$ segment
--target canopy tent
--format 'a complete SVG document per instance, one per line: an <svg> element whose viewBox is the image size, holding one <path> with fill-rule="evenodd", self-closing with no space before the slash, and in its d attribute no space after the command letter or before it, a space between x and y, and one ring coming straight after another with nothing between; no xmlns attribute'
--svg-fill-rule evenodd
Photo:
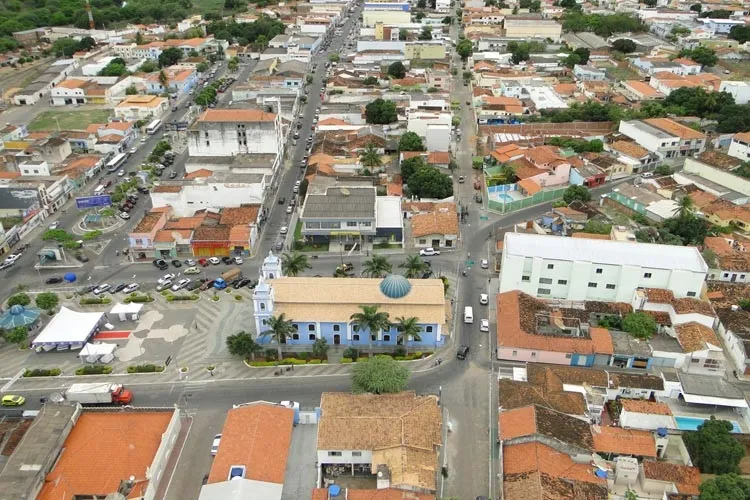
<svg viewBox="0 0 750 500"><path fill-rule="evenodd" d="M57 348L58 350L82 348L89 338L98 330L102 318L104 314L100 312L77 312L62 306L60 311L32 342L32 347L47 350Z"/></svg>
<svg viewBox="0 0 750 500"><path fill-rule="evenodd" d="M98 361L107 362L111 361L114 358L113 353L116 348L116 344L93 344L87 343L79 353L79 357L82 362L90 363L94 363Z"/></svg>
<svg viewBox="0 0 750 500"><path fill-rule="evenodd" d="M75 282L77 278L75 274L71 272L64 274L64 280L69 283Z"/></svg>
<svg viewBox="0 0 750 500"><path fill-rule="evenodd" d="M137 320L139 314L143 307L143 304L139 303L132 303L126 304L118 303L111 309L110 313L118 316L121 321L125 321L128 319Z"/></svg>
<svg viewBox="0 0 750 500"><path fill-rule="evenodd" d="M35 323L39 319L40 311L34 308L25 308L24 306L16 304L14 305L0 317L0 328L7 330L9 330L19 326L29 326Z"/></svg>

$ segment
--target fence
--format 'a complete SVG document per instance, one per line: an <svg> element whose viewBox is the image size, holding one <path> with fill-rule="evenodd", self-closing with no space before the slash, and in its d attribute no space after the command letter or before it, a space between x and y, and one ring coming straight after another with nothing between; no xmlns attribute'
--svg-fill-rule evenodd
<svg viewBox="0 0 750 500"><path fill-rule="evenodd" d="M529 197L519 200L508 202L504 202L488 199L488 209L502 214L509 213L543 203L561 199L567 187L560 188L540 191Z"/></svg>

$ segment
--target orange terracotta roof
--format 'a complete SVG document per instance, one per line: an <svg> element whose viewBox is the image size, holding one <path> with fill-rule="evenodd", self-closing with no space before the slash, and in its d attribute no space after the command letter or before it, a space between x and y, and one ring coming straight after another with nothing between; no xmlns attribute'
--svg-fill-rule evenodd
<svg viewBox="0 0 750 500"><path fill-rule="evenodd" d="M199 169L190 173L186 174L184 178L189 180L199 178L205 178L209 177L213 175L213 171L206 169Z"/></svg>
<svg viewBox="0 0 750 500"><path fill-rule="evenodd" d="M576 232L571 235L571 237L576 238L592 239L603 240L609 240L611 239L610 235L599 234L593 233L580 232Z"/></svg>
<svg viewBox="0 0 750 500"><path fill-rule="evenodd" d="M154 193L179 193L182 189L182 185L160 185L155 187L152 191Z"/></svg>
<svg viewBox="0 0 750 500"><path fill-rule="evenodd" d="M57 500L82 495L97 495L103 497L117 491L121 482L131 476L136 477L136 486L127 498L137 498L144 494L148 485L147 472L161 443L162 437L172 417L172 412L83 412L65 441L60 457L51 472L47 475L44 486L36 498L40 500ZM92 459L92 457L106 457L106 459Z"/></svg>
<svg viewBox="0 0 750 500"><path fill-rule="evenodd" d="M678 123L670 119L664 118L652 118L644 120L644 122L668 133L686 140L699 139L704 139L706 138L705 134L694 130L684 125Z"/></svg>
<svg viewBox="0 0 750 500"><path fill-rule="evenodd" d="M616 427L602 426L595 426L592 432L594 443L594 450L603 453L611 453L623 455L632 455L644 457L656 457L656 446L654 438L650 432Z"/></svg>
<svg viewBox="0 0 750 500"><path fill-rule="evenodd" d="M76 89L85 85L89 82L85 80L73 79L69 79L61 82L56 86L58 87L70 89Z"/></svg>
<svg viewBox="0 0 750 500"><path fill-rule="evenodd" d="M502 411L499 416L500 434L500 439L507 440L519 437L532 435L536 433L535 406L529 406L508 411Z"/></svg>
<svg viewBox="0 0 750 500"><path fill-rule="evenodd" d="M134 123L126 121L127 122L110 122L103 126L103 128L116 129L114 130L126 131L133 127Z"/></svg>
<svg viewBox="0 0 750 500"><path fill-rule="evenodd" d="M612 144L610 147L614 150L624 154L632 158L637 159L643 158L644 156L648 155L649 151L634 142L619 140Z"/></svg>
<svg viewBox="0 0 750 500"><path fill-rule="evenodd" d="M515 167L515 176L522 180L542 174L546 174L550 171L539 168L524 157L509 161L511 166Z"/></svg>
<svg viewBox="0 0 750 500"><path fill-rule="evenodd" d="M162 214L153 210L146 214L136 226L131 233L147 233L153 230L160 220L162 216Z"/></svg>
<svg viewBox="0 0 750 500"><path fill-rule="evenodd" d="M245 225L235 225L231 227L229 233L229 241L235 244L240 243L249 244L250 236L250 230L249 226Z"/></svg>
<svg viewBox="0 0 750 500"><path fill-rule="evenodd" d="M427 154L427 163L430 164L447 165L450 161L450 153L446 151L434 151Z"/></svg>
<svg viewBox="0 0 750 500"><path fill-rule="evenodd" d="M700 471L695 467L675 464L668 462L646 460L642 463L644 476L649 479L651 479L674 483L677 489L680 494L696 496L700 494L699 486L702 480Z"/></svg>
<svg viewBox="0 0 750 500"><path fill-rule="evenodd" d="M607 329L599 328L589 328L589 338L583 336L574 338L567 336L541 335L536 332L536 313L550 313L546 304L522 292L516 291L511 291L497 295L497 346L509 348L514 347L523 349L582 354L613 354L613 345L611 337Z"/></svg>
<svg viewBox="0 0 750 500"><path fill-rule="evenodd" d="M632 89L632 90L641 94L645 97L652 97L663 96L663 94L659 91L644 82L636 80L629 80L623 83Z"/></svg>
<svg viewBox="0 0 750 500"><path fill-rule="evenodd" d="M100 128L104 126L104 124L99 124L93 123L95 124L90 124L86 127L85 131L92 134L96 134L99 129Z"/></svg>
<svg viewBox="0 0 750 500"><path fill-rule="evenodd" d="M743 142L750 143L750 132L742 132L740 133L736 133L732 138Z"/></svg>
<svg viewBox="0 0 750 500"><path fill-rule="evenodd" d="M435 208L432 212L413 215L411 219L412 231L412 236L416 238L435 234L448 235L457 235L459 230L458 218L455 205L445 204L449 206L441 208Z"/></svg>
<svg viewBox="0 0 750 500"><path fill-rule="evenodd" d="M0 179L13 179L17 178L21 176L20 172L11 172L4 171L0 172Z"/></svg>
<svg viewBox="0 0 750 500"><path fill-rule="evenodd" d="M671 290L659 288L648 288L644 289L648 302L666 304L671 304L675 298L673 293Z"/></svg>
<svg viewBox="0 0 750 500"><path fill-rule="evenodd" d="M410 159L412 158L421 156L423 153L421 152L407 151L401 153L403 161L404 160Z"/></svg>
<svg viewBox="0 0 750 500"><path fill-rule="evenodd" d="M706 214L713 215L725 222L730 222L734 220L740 220L746 223L750 223L750 205L745 205L741 206L722 200L718 200L705 206L701 210Z"/></svg>
<svg viewBox="0 0 750 500"><path fill-rule="evenodd" d="M276 114L254 109L208 109L202 114L198 120L200 122L270 122L276 120Z"/></svg>
<svg viewBox="0 0 750 500"><path fill-rule="evenodd" d="M670 407L664 403L645 400L641 400L622 398L620 401L623 410L631 412L656 415L673 416Z"/></svg>
<svg viewBox="0 0 750 500"><path fill-rule="evenodd" d="M684 65L689 66L700 66L702 65L692 60L685 58L678 58L673 60L673 62Z"/></svg>
<svg viewBox="0 0 750 500"><path fill-rule="evenodd" d="M392 488L376 490L377 489L354 489L348 488L346 491L346 500L435 500L435 496L430 494L420 493ZM327 497L323 500L328 500Z"/></svg>
<svg viewBox="0 0 750 500"><path fill-rule="evenodd" d="M225 225L247 225L256 223L259 211L260 211L260 205L248 205L250 206L233 207L229 207L222 209L219 223Z"/></svg>
<svg viewBox="0 0 750 500"><path fill-rule="evenodd" d="M546 165L558 160L564 160L557 152L557 148L552 146L538 146L524 151L524 155L532 162L536 165Z"/></svg>
<svg viewBox="0 0 750 500"><path fill-rule="evenodd" d="M318 122L318 125L351 125L351 123L342 119L336 118L330 117L332 118L327 118Z"/></svg>
<svg viewBox="0 0 750 500"><path fill-rule="evenodd" d="M562 96L567 96L572 95L576 92L577 88L576 84L559 84L552 86L556 93Z"/></svg>
<svg viewBox="0 0 750 500"><path fill-rule="evenodd" d="M230 465L242 465L246 466L245 479L283 484L292 434L294 410L276 405L260 402L229 410L222 432L222 440L210 470L208 484L227 481Z"/></svg>
<svg viewBox="0 0 750 500"><path fill-rule="evenodd" d="M689 353L708 349L709 344L720 349L721 344L714 330L702 324L695 322L690 322L683 324L674 326L678 341L680 345L686 353Z"/></svg>
<svg viewBox="0 0 750 500"><path fill-rule="evenodd" d="M505 163L523 155L524 151L516 144L508 144L503 146L496 149L490 153L495 160L500 163Z"/></svg>
<svg viewBox="0 0 750 500"><path fill-rule="evenodd" d="M529 196L533 195L542 190L542 188L535 182L532 179L528 178L527 179L523 179L518 182L518 186L522 188Z"/></svg>
<svg viewBox="0 0 750 500"><path fill-rule="evenodd" d="M194 216L192 217L182 217L168 220L163 228L168 229L181 230L184 229L194 229L200 225L205 219L205 216Z"/></svg>
<svg viewBox="0 0 750 500"><path fill-rule="evenodd" d="M570 456L546 445L538 442L530 442L503 446L503 471L505 475L524 474L538 472L553 477L576 481L583 481L606 486L606 480L595 476L595 467L586 463L575 463ZM549 498L541 496L529 496L526 500L533 500L539 498Z"/></svg>
<svg viewBox="0 0 750 500"><path fill-rule="evenodd" d="M695 207L702 210L705 206L715 202L718 198L714 195L705 191L701 190L696 190L689 193L690 197L692 200Z"/></svg>

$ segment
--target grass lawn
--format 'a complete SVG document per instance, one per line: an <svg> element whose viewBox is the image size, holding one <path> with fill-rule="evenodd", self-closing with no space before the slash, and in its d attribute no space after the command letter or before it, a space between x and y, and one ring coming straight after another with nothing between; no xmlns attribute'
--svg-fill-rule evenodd
<svg viewBox="0 0 750 500"><path fill-rule="evenodd" d="M29 131L54 131L58 130L58 122L60 130L85 130L87 126L93 123L107 123L112 114L112 110L102 109L91 109L93 110L73 111L46 111L41 113L34 118L28 126Z"/></svg>
<svg viewBox="0 0 750 500"><path fill-rule="evenodd" d="M302 222L298 221L295 227L294 234L294 247L295 251L302 252L306 252L321 253L329 251L329 244L306 244L302 245L301 243L303 240L301 233L302 226Z"/></svg>
<svg viewBox="0 0 750 500"><path fill-rule="evenodd" d="M615 67L611 68L607 68L606 73L607 77L616 81L635 80L641 79L637 72L627 68Z"/></svg>

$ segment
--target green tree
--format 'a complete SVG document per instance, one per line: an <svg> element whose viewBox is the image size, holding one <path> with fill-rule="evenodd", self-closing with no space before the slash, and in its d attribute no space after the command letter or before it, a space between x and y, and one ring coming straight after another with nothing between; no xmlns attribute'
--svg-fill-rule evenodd
<svg viewBox="0 0 750 500"><path fill-rule="evenodd" d="M402 135L399 141L398 149L402 152L407 151L419 151L417 152L425 151L424 145L420 136L414 132L409 131Z"/></svg>
<svg viewBox="0 0 750 500"><path fill-rule="evenodd" d="M366 86L371 86L378 85L378 81L377 77L371 76L369 76L363 80L363 85Z"/></svg>
<svg viewBox="0 0 750 500"><path fill-rule="evenodd" d="M291 254L286 253L282 255L282 270L286 276L296 276L305 270L312 268L308 261L308 257L305 255L298 252L294 252Z"/></svg>
<svg viewBox="0 0 750 500"><path fill-rule="evenodd" d="M609 235L611 232L612 225L597 220L591 219L584 225L583 232L594 234L598 234Z"/></svg>
<svg viewBox="0 0 750 500"><path fill-rule="evenodd" d="M53 42L52 49L53 54L58 57L64 58L68 58L72 56L75 52L79 50L79 42L71 38L59 38Z"/></svg>
<svg viewBox="0 0 750 500"><path fill-rule="evenodd" d="M524 61L527 61L530 57L530 53L528 45L524 44L518 44L511 52L511 56L510 61L514 64L519 64Z"/></svg>
<svg viewBox="0 0 750 500"><path fill-rule="evenodd" d="M339 54L333 53L329 55L328 58L330 62L334 62L338 63L340 61L340 57Z"/></svg>
<svg viewBox="0 0 750 500"><path fill-rule="evenodd" d="M406 41L408 37L408 32L407 30L402 28L402 29L399 30L399 41Z"/></svg>
<svg viewBox="0 0 750 500"><path fill-rule="evenodd" d="M59 299L56 293L50 292L42 292L36 296L35 301L37 307L41 309L48 310L52 310L56 308L59 302Z"/></svg>
<svg viewBox="0 0 750 500"><path fill-rule="evenodd" d="M712 416L698 427L698 431L685 433L682 438L687 448L694 466L698 467L703 474L720 474L737 473L740 460L745 456L745 448L731 434L733 427L731 421L719 420Z"/></svg>
<svg viewBox="0 0 750 500"><path fill-rule="evenodd" d="M586 48L582 47L581 47L574 50L573 53L579 56L581 60L580 64L584 65L588 63L590 58L590 50Z"/></svg>
<svg viewBox="0 0 750 500"><path fill-rule="evenodd" d="M370 358L366 361L360 361L354 367L352 374L352 391L358 393L369 393L378 394L397 393L402 391L406 388L410 374L409 370L404 366L389 356L378 356Z"/></svg>
<svg viewBox="0 0 750 500"><path fill-rule="evenodd" d="M750 499L750 481L734 473L717 475L715 478L709 479L701 483L699 487L700 491L700 500L745 500Z"/></svg>
<svg viewBox="0 0 750 500"><path fill-rule="evenodd" d="M426 272L428 268L427 264L425 263L419 255L415 254L410 254L412 255L407 255L406 260L398 266L406 270L405 276L408 278L418 278L422 276L424 272Z"/></svg>
<svg viewBox="0 0 750 500"><path fill-rule="evenodd" d="M99 71L98 76L125 76L128 72L124 60L120 58L115 58L103 68Z"/></svg>
<svg viewBox="0 0 750 500"><path fill-rule="evenodd" d="M708 47L698 46L693 49L683 49L678 56L682 57L686 57L704 66L713 66L719 61L714 50Z"/></svg>
<svg viewBox="0 0 750 500"><path fill-rule="evenodd" d="M270 337L271 341L277 343L277 352L279 361L283 359L281 346L286 343L287 338L291 336L296 330L291 320L287 320L284 313L282 313L277 316L272 316L266 320L266 330L260 334L263 337Z"/></svg>
<svg viewBox="0 0 750 500"><path fill-rule="evenodd" d="M25 344L28 338L28 328L25 326L18 326L7 332L5 336L6 339L9 343L21 345Z"/></svg>
<svg viewBox="0 0 750 500"><path fill-rule="evenodd" d="M409 177L408 184L409 192L420 198L428 198L443 199L452 196L453 192L453 183L451 178L447 175L432 167L427 166L421 168L415 172Z"/></svg>
<svg viewBox="0 0 750 500"><path fill-rule="evenodd" d="M421 156L417 156L412 158L406 159L401 161L400 165L402 180L404 183L408 183L409 178L417 171L421 168L427 166L424 160Z"/></svg>
<svg viewBox="0 0 750 500"><path fill-rule="evenodd" d="M700 13L702 9L702 4L698 3L697 3L690 6L689 10L692 11Z"/></svg>
<svg viewBox="0 0 750 500"><path fill-rule="evenodd" d="M709 228L708 222L704 219L694 215L682 218L678 217L673 217L664 221L660 233L663 240L667 234L675 235L681 243L673 242L673 244L694 245L702 245Z"/></svg>
<svg viewBox="0 0 750 500"><path fill-rule="evenodd" d="M320 358L326 357L328 352L329 346L325 338L319 338L314 341L312 347L312 351L314 355Z"/></svg>
<svg viewBox="0 0 750 500"><path fill-rule="evenodd" d="M409 342L421 342L422 338L421 337L422 328L419 324L419 319L415 317L402 317L397 317L397 344L402 345L408 350Z"/></svg>
<svg viewBox="0 0 750 500"><path fill-rule="evenodd" d="M136 45L143 45L145 44L145 40L143 35L141 31L139 31L136 33L135 40Z"/></svg>
<svg viewBox="0 0 750 500"><path fill-rule="evenodd" d="M669 166L664 164L659 166L654 169L655 174L665 176L672 175L673 171L673 169Z"/></svg>
<svg viewBox="0 0 750 500"><path fill-rule="evenodd" d="M230 58L230 59L227 64L228 70L232 72L236 72L239 66L239 58L235 56L235 57Z"/></svg>
<svg viewBox="0 0 750 500"><path fill-rule="evenodd" d="M8 307L11 307L15 305L28 306L31 302L30 297L25 293L18 293L11 296L8 300Z"/></svg>
<svg viewBox="0 0 750 500"><path fill-rule="evenodd" d="M196 66L196 70L200 73L204 73L209 70L210 66L208 62L204 61L203 61Z"/></svg>
<svg viewBox="0 0 750 500"><path fill-rule="evenodd" d="M125 93L127 95L137 95L138 91L135 85L131 85L126 88Z"/></svg>
<svg viewBox="0 0 750 500"><path fill-rule="evenodd" d="M591 200L591 195L589 191L586 187L582 186L574 185L570 185L565 191L563 195L563 200L568 204L574 201L578 201L587 202Z"/></svg>
<svg viewBox="0 0 750 500"><path fill-rule="evenodd" d="M623 330L629 333L636 338L646 340L652 337L657 332L657 326L654 317L644 312L636 312L626 315L623 321Z"/></svg>
<svg viewBox="0 0 750 500"><path fill-rule="evenodd" d="M392 266L386 257L382 255L374 254L371 258L363 262L363 275L372 278L381 278L392 271Z"/></svg>
<svg viewBox="0 0 750 500"><path fill-rule="evenodd" d="M675 211L674 215L680 219L685 219L690 218L694 216L694 202L689 194L682 197L678 202Z"/></svg>
<svg viewBox="0 0 750 500"><path fill-rule="evenodd" d="M614 50L627 54L634 52L637 48L636 43L629 39L616 39L612 44Z"/></svg>
<svg viewBox="0 0 750 500"><path fill-rule="evenodd" d="M359 159L360 163L365 167L369 169L382 167L382 160L381 156L378 152L376 146L372 143L368 143L365 148L361 153Z"/></svg>
<svg viewBox="0 0 750 500"><path fill-rule="evenodd" d="M151 73L157 71L159 68L158 64L154 61L150 60L146 60L139 68L139 71L147 73Z"/></svg>
<svg viewBox="0 0 750 500"><path fill-rule="evenodd" d="M750 26L746 25L736 25L731 28L728 37L737 41L742 44L750 40Z"/></svg>
<svg viewBox="0 0 750 500"><path fill-rule="evenodd" d="M174 47L170 47L162 51L158 58L158 63L161 68L167 67L175 64L182 59L184 54L182 50L178 48Z"/></svg>
<svg viewBox="0 0 750 500"><path fill-rule="evenodd" d="M419 36L418 37L419 40L426 41L432 40L432 29L430 26L427 26L423 27L421 32Z"/></svg>
<svg viewBox="0 0 750 500"><path fill-rule="evenodd" d="M473 52L473 44L469 39L463 38L458 43L456 47L456 52L463 60L467 60L469 56L471 56Z"/></svg>
<svg viewBox="0 0 750 500"><path fill-rule="evenodd" d="M374 124L388 124L397 121L397 117L396 106L394 102L380 98L378 98L367 104L365 109L366 119L367 123Z"/></svg>
<svg viewBox="0 0 750 500"><path fill-rule="evenodd" d="M389 76L395 79L403 79L406 74L406 70L404 66L400 61L396 61L389 65L387 72Z"/></svg>
<svg viewBox="0 0 750 500"><path fill-rule="evenodd" d="M250 358L254 360L256 354L260 353L263 349L252 337L249 333L242 331L232 335L226 338L226 343L229 353L244 358Z"/></svg>
<svg viewBox="0 0 750 500"><path fill-rule="evenodd" d="M576 65L581 64L581 60L580 56L574 53L570 53L563 61L563 64L567 67L571 69Z"/></svg>
<svg viewBox="0 0 750 500"><path fill-rule="evenodd" d="M372 355L372 346L373 336L377 336L378 331L385 330L389 330L391 326L389 315L387 312L379 311L377 305L360 305L361 312L353 313L350 318L352 324L357 326L361 335L367 334L369 351Z"/></svg>
<svg viewBox="0 0 750 500"><path fill-rule="evenodd" d="M162 88L166 90L168 88L169 80L168 76L167 75L163 69L159 72L158 77L158 79L160 84Z"/></svg>

